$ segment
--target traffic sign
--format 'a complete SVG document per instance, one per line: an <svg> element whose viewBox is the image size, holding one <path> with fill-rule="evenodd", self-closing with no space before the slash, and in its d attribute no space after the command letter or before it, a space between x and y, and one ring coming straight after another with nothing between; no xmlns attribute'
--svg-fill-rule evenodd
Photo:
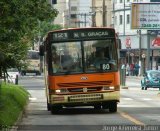
<svg viewBox="0 0 160 131"><path fill-rule="evenodd" d="M128 35L126 38L126 42L125 40L126 43L125 44L126 48L131 48L131 39Z"/></svg>
<svg viewBox="0 0 160 131"><path fill-rule="evenodd" d="M147 56L144 54L142 54L142 58L145 58Z"/></svg>

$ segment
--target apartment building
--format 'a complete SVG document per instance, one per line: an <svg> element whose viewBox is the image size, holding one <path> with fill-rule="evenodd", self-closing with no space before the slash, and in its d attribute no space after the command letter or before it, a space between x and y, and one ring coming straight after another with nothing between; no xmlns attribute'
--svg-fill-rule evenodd
<svg viewBox="0 0 160 131"><path fill-rule="evenodd" d="M68 27L72 28L70 27L90 27L92 25L92 21L91 6L91 0L57 0L57 4L54 4L53 7L59 11L59 13L57 17L55 18L54 23L55 24L61 24L64 28Z"/></svg>

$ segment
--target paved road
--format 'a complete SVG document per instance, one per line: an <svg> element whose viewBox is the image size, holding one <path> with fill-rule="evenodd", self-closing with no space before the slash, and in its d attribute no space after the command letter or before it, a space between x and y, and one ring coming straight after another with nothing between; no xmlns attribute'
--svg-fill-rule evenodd
<svg viewBox="0 0 160 131"><path fill-rule="evenodd" d="M148 89L150 90L141 90L139 86L139 79L128 78L126 83L129 87L129 89L121 89L121 100L118 106L118 113L109 113L108 110L95 110L91 107L80 107L68 109L64 109L63 111L58 114L52 115L48 110L47 112L45 95L43 78L39 77L29 77L20 79L20 84L24 86L30 93L32 97L28 106L21 122L19 127L27 128L31 130L48 130L52 128L52 130L67 130L65 129L73 130L77 130L79 129L84 130L84 129L88 130L92 130L92 128L102 130L106 130L109 128L108 125L160 125L160 117L159 113L160 107L160 98L157 94L159 90Z"/></svg>

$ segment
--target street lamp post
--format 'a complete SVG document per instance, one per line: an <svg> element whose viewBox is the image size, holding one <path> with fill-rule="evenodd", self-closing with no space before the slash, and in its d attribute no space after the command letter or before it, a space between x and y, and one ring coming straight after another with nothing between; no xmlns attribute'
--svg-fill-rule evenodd
<svg viewBox="0 0 160 131"><path fill-rule="evenodd" d="M92 27L96 27L96 22L95 18L96 16L96 12L95 11L93 12L89 12L90 15L91 13L92 19Z"/></svg>

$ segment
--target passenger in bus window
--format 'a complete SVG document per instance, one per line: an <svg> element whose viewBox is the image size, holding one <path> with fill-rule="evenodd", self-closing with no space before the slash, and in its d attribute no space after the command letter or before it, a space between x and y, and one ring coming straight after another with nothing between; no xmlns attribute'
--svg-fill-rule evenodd
<svg viewBox="0 0 160 131"><path fill-rule="evenodd" d="M61 72L62 71L62 67L59 59L57 58L56 57L53 61L53 73Z"/></svg>
<svg viewBox="0 0 160 131"><path fill-rule="evenodd" d="M52 67L53 65L53 73L61 72L62 70L62 68L59 57L56 53L54 53L52 59L53 57Z"/></svg>

